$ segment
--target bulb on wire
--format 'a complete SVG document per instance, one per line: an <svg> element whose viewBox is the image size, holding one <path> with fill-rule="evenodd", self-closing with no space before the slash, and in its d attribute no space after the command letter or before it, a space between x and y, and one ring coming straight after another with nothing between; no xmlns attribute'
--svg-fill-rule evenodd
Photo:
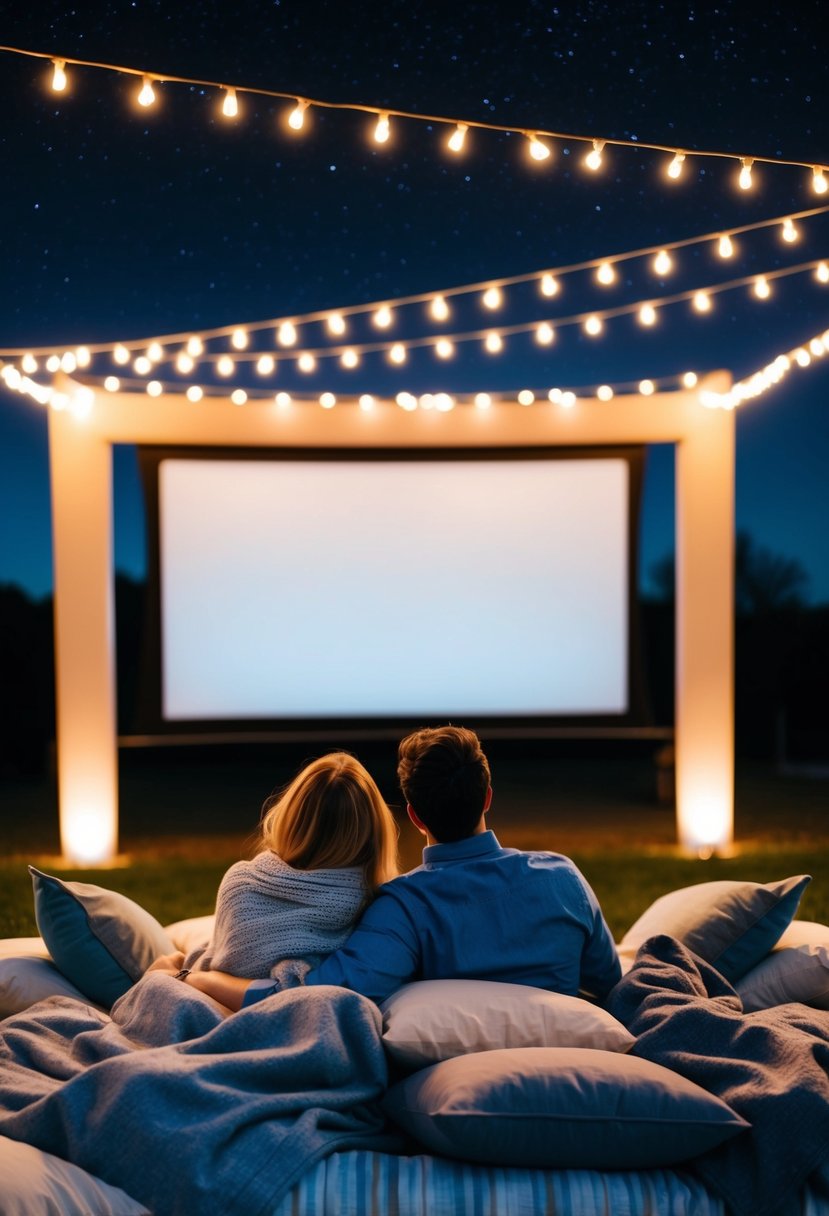
<svg viewBox="0 0 829 1216"><path fill-rule="evenodd" d="M606 286L615 282L617 275L612 262L606 261L600 264L596 271L596 277L599 283Z"/></svg>
<svg viewBox="0 0 829 1216"><path fill-rule="evenodd" d="M216 370L219 375L226 378L230 376L234 373L235 367L234 361L230 356L224 355L219 358L216 364Z"/></svg>
<svg viewBox="0 0 829 1216"><path fill-rule="evenodd" d="M667 250L661 249L654 259L653 266L654 271L659 277L664 277L670 273L673 267L673 262Z"/></svg>
<svg viewBox="0 0 829 1216"><path fill-rule="evenodd" d="M594 172L600 170L602 163L602 154L606 141L595 138L592 142L592 149L587 155L584 160L585 166Z"/></svg>
<svg viewBox="0 0 829 1216"><path fill-rule="evenodd" d="M655 308L650 304L644 304L641 308L638 315L639 322L644 326L649 327L653 326L656 322L657 318L657 314Z"/></svg>
<svg viewBox="0 0 829 1216"><path fill-rule="evenodd" d="M153 105L156 99L150 76L144 75L142 86L137 99L139 104L143 107L149 107Z"/></svg>
<svg viewBox="0 0 829 1216"><path fill-rule="evenodd" d="M826 180L825 171L823 167L817 165L813 167L813 173L812 186L814 193L821 195L826 193L829 185Z"/></svg>
<svg viewBox="0 0 829 1216"><path fill-rule="evenodd" d="M288 124L293 130L298 131L303 128L305 121L305 114L310 102L303 99L297 99L295 107L291 111L288 117Z"/></svg>
<svg viewBox="0 0 829 1216"><path fill-rule="evenodd" d="M240 327L232 331L231 340L231 344L235 350L243 350L248 346L249 338L247 331Z"/></svg>
<svg viewBox="0 0 829 1216"><path fill-rule="evenodd" d="M724 234L719 238L718 247L718 252L720 257L724 259L732 258L734 251L734 246L729 234Z"/></svg>
<svg viewBox="0 0 829 1216"><path fill-rule="evenodd" d="M130 352L123 344L117 344L113 350L113 361L117 364L123 366L130 362Z"/></svg>
<svg viewBox="0 0 829 1216"><path fill-rule="evenodd" d="M175 362L176 371L181 374L188 374L193 371L195 365L194 360L186 351L182 351L177 356Z"/></svg>
<svg viewBox="0 0 829 1216"><path fill-rule="evenodd" d="M549 146L541 140L535 133L528 135L529 145L529 153L532 159L539 162L543 161L549 158L551 154Z"/></svg>
<svg viewBox="0 0 829 1216"><path fill-rule="evenodd" d="M815 272L815 276L818 282L823 283L829 283L829 263L822 261L817 266Z"/></svg>
<svg viewBox="0 0 829 1216"><path fill-rule="evenodd" d="M235 87L226 88L222 106L222 113L225 117L234 118L238 116L238 102Z"/></svg>
<svg viewBox="0 0 829 1216"><path fill-rule="evenodd" d="M668 165L666 172L668 177L675 180L681 176L683 169L683 164L685 160L685 153L677 151Z"/></svg>
<svg viewBox="0 0 829 1216"><path fill-rule="evenodd" d="M384 305L379 308L374 314L372 319L373 323L377 328L386 329L390 327L392 323L393 317L392 311L389 307Z"/></svg>
<svg viewBox="0 0 829 1216"><path fill-rule="evenodd" d="M316 361L313 355L309 352L302 352L297 360L297 366L299 370L305 374L310 374L316 369Z"/></svg>
<svg viewBox="0 0 829 1216"><path fill-rule="evenodd" d="M62 92L66 89L67 83L67 78L65 70L65 60L56 59L52 61L54 67L51 86L54 91L58 92Z"/></svg>
<svg viewBox="0 0 829 1216"><path fill-rule="evenodd" d="M771 293L771 289L767 279L761 275L755 278L754 283L754 294L760 299L766 299L770 297Z"/></svg>
<svg viewBox="0 0 829 1216"><path fill-rule="evenodd" d="M545 273L540 280L540 288L542 295L549 298L554 296L559 292L560 288L558 280L550 273Z"/></svg>
<svg viewBox="0 0 829 1216"><path fill-rule="evenodd" d="M256 371L259 375L266 376L273 374L276 366L273 356L266 354L262 354L258 359L255 365Z"/></svg>
<svg viewBox="0 0 829 1216"><path fill-rule="evenodd" d="M355 368L359 365L360 359L358 353L353 348L348 348L341 353L340 362L344 368L351 370Z"/></svg>
<svg viewBox="0 0 829 1216"><path fill-rule="evenodd" d="M204 345L200 337L193 334L187 341L185 349L190 356L197 358L203 354L204 349Z"/></svg>
<svg viewBox="0 0 829 1216"><path fill-rule="evenodd" d="M185 395L188 400L192 403L196 403L202 399L204 395L203 389L197 385L192 385L187 388Z"/></svg>
<svg viewBox="0 0 829 1216"><path fill-rule="evenodd" d="M538 343L543 346L550 345L554 340L555 336L555 332L552 326L547 322L541 322L537 327L535 331L535 338Z"/></svg>
<svg viewBox="0 0 829 1216"><path fill-rule="evenodd" d="M591 314L585 321L583 326L585 333L589 336L594 337L600 335L603 329L603 324L601 319L595 314Z"/></svg>
<svg viewBox="0 0 829 1216"><path fill-rule="evenodd" d="M738 178L738 182L740 189L746 191L752 189L753 185L752 174L753 158L741 158L741 168Z"/></svg>
<svg viewBox="0 0 829 1216"><path fill-rule="evenodd" d="M447 141L447 147L454 153L458 154L462 152L464 148L468 126L466 123L458 123L455 129L449 137Z"/></svg>
<svg viewBox="0 0 829 1216"><path fill-rule="evenodd" d="M280 345L285 346L291 346L295 344L297 340L297 330L291 321L286 321L279 325L277 332L277 339Z"/></svg>
<svg viewBox="0 0 829 1216"><path fill-rule="evenodd" d="M655 390L655 386L653 381L649 379L643 379L639 384L639 391L642 395L649 396L653 394Z"/></svg>
<svg viewBox="0 0 829 1216"><path fill-rule="evenodd" d="M431 316L438 321L444 321L449 318L450 312L448 305L445 299L441 294L433 298L430 304L429 309Z"/></svg>
<svg viewBox="0 0 829 1216"><path fill-rule="evenodd" d="M484 292L481 299L484 307L490 310L496 310L502 305L502 293L498 287L492 286Z"/></svg>
<svg viewBox="0 0 829 1216"><path fill-rule="evenodd" d="M440 338L435 345L435 351L438 357L445 360L454 356L454 346L452 342L445 338Z"/></svg>
<svg viewBox="0 0 829 1216"><path fill-rule="evenodd" d="M346 330L346 323L342 314L334 312L327 317L326 323L329 333L335 336L341 336L345 334Z"/></svg>
<svg viewBox="0 0 829 1216"><path fill-rule="evenodd" d="M612 399L614 395L614 390L610 385L604 384L598 387L596 391L596 397L602 401L608 401Z"/></svg>
<svg viewBox="0 0 829 1216"><path fill-rule="evenodd" d="M395 343L389 350L389 358L391 362L397 365L403 364L406 360L406 347L399 343Z"/></svg>
<svg viewBox="0 0 829 1216"><path fill-rule="evenodd" d="M707 292L700 290L693 295L693 306L696 311L702 313L706 313L710 311L712 307L711 299Z"/></svg>
<svg viewBox="0 0 829 1216"><path fill-rule="evenodd" d="M379 114L376 126L374 132L374 139L376 143L384 144L389 141L390 133L390 117L388 113L384 112Z"/></svg>
<svg viewBox="0 0 829 1216"><path fill-rule="evenodd" d="M791 218L787 218L783 223L781 236L783 240L788 243L795 243L799 238L799 233Z"/></svg>
<svg viewBox="0 0 829 1216"><path fill-rule="evenodd" d="M503 340L500 334L494 331L490 331L486 336L484 341L484 345L487 352L493 354L500 353L503 348Z"/></svg>

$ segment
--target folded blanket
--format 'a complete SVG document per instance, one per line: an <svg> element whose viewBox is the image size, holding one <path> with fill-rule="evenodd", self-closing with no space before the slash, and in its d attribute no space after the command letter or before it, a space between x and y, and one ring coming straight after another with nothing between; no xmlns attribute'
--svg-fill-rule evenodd
<svg viewBox="0 0 829 1216"><path fill-rule="evenodd" d="M659 936L644 942L630 971L611 992L607 1008L638 1038L632 1052L676 1071L718 1096L752 1124L750 1129L694 1160L693 1169L724 1199L735 1216L795 1216L800 1212L798 1193L811 1173L829 1163L829 1013L793 1003L745 1015L738 994L720 974L671 937Z"/></svg>
<svg viewBox="0 0 829 1216"><path fill-rule="evenodd" d="M350 990L324 987L290 989L227 1018L210 999L160 973L149 973L113 1007L111 1018L68 998L52 998L0 1024L0 1133L54 1153L123 1188L159 1216L216 1216L254 1216L271 1211L298 1178L326 1153L352 1148L390 1149L398 1144L383 1133L383 1118L376 1103L387 1083L378 1008Z"/></svg>

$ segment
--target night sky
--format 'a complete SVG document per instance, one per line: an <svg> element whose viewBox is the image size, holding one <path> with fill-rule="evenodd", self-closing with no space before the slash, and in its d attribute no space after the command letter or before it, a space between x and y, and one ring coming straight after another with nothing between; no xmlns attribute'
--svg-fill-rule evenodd
<svg viewBox="0 0 829 1216"><path fill-rule="evenodd" d="M158 104L148 112L134 106L135 78L71 66L66 95L51 92L49 63L0 53L0 153L5 181L0 196L0 348L108 342L337 308L549 269L806 210L829 202L813 193L811 169L757 164L753 191L736 189L737 160L688 157L680 182L666 182L666 153L606 147L602 171L591 175L581 164L587 145L555 139L549 162L533 164L523 136L472 130L462 158L442 148L449 128L397 119L387 146L374 144L370 116L312 108L302 137L286 132L286 102L240 95L240 118L224 120L219 89L179 84L157 85ZM0 29L0 43L32 50L319 99L594 137L829 165L829 77L822 3L547 3L360 3L302 0L249 4L130 2L58 4L40 0ZM449 365L423 350L396 372L377 354L346 376L326 360L302 389L387 393L593 386L727 367L739 378L829 327L829 287L798 274L780 281L767 302L742 289L721 295L707 317L684 305L664 309L652 330L620 317L596 340L562 327L552 348L517 336L497 358L465 343ZM829 362L829 357L739 410L736 524L759 544L803 563L811 602L829 602L829 547L826 543ZM619 284L603 290L586 274L572 277L554 302L512 293L499 323L610 307L829 256L829 215L799 223L800 241L787 246L777 226L746 235L726 268L709 241L678 254L678 271L660 282L641 261L626 263ZM31 399L0 391L0 579L39 597L52 589L46 419ZM649 458L644 509L641 579L672 546L672 453L657 449ZM136 576L144 570L143 520L133 451L116 452L116 566ZM446 330L488 326L475 296ZM280 368L274 388L296 387L291 370Z"/></svg>

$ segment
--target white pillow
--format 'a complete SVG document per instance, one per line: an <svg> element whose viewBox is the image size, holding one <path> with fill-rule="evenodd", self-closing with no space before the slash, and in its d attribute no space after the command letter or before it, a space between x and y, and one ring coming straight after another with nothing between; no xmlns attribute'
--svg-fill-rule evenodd
<svg viewBox="0 0 829 1216"><path fill-rule="evenodd" d="M88 998L58 970L48 958L25 956L0 957L0 1019L23 1011L36 1002L56 995L73 997L89 1005Z"/></svg>
<svg viewBox="0 0 829 1216"><path fill-rule="evenodd" d="M0 1136L0 1189L3 1216L92 1216L150 1216L148 1210L121 1189L106 1183L77 1166L32 1146Z"/></svg>
<svg viewBox="0 0 829 1216"><path fill-rule="evenodd" d="M812 922L794 921L784 933L771 953L740 980L735 987L746 1011L751 1012L790 1002L799 1002L823 1009L829 1009L829 927Z"/></svg>
<svg viewBox="0 0 829 1216"><path fill-rule="evenodd" d="M414 1069L470 1053L517 1047L581 1047L627 1053L635 1040L626 1028L607 1012L585 1000L519 984L461 979L422 981L404 986L381 1004L384 1046L397 1064Z"/></svg>

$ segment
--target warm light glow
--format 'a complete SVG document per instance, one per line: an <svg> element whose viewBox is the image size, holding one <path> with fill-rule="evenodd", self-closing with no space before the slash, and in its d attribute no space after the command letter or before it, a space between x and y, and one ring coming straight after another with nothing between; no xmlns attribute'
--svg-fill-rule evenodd
<svg viewBox="0 0 829 1216"><path fill-rule="evenodd" d="M668 177L675 180L681 176L683 169L683 163L685 160L685 154L679 151L677 151L668 165L666 171Z"/></svg>
<svg viewBox="0 0 829 1216"><path fill-rule="evenodd" d="M826 353L826 342L821 338L817 337L810 340L809 347L810 353L816 357L823 357Z"/></svg>
<svg viewBox="0 0 829 1216"><path fill-rule="evenodd" d="M437 393L434 398L434 407L440 412L449 412L454 409L456 403L454 398L449 393Z"/></svg>
<svg viewBox="0 0 829 1216"><path fill-rule="evenodd" d="M55 92L63 92L66 88L67 82L67 78L65 70L65 60L55 59L53 62L54 68L51 87Z"/></svg>
<svg viewBox="0 0 829 1216"><path fill-rule="evenodd" d="M342 354L340 358L340 362L343 367L347 369L354 369L359 365L360 359L358 354L353 348L347 348Z"/></svg>
<svg viewBox="0 0 829 1216"><path fill-rule="evenodd" d="M234 118L238 115L238 104L236 90L231 87L226 88L222 106L222 112L225 117Z"/></svg>
<svg viewBox="0 0 829 1216"><path fill-rule="evenodd" d="M379 114L376 126L374 132L374 139L377 143L384 144L389 140L390 134L390 121L388 113L383 112Z"/></svg>
<svg viewBox="0 0 829 1216"><path fill-rule="evenodd" d="M184 350L177 355L175 362L176 371L181 374L189 374L193 369L195 365L194 359Z"/></svg>
<svg viewBox="0 0 829 1216"><path fill-rule="evenodd" d="M734 246L729 234L724 234L719 238L718 247L718 252L720 257L724 259L731 258L734 253Z"/></svg>
<svg viewBox="0 0 829 1216"><path fill-rule="evenodd" d="M116 822L114 813L110 808L102 806L96 807L79 802L79 804L66 807L61 816L61 831L63 852L67 859L76 865L96 865L112 858L116 849Z"/></svg>
<svg viewBox="0 0 829 1216"><path fill-rule="evenodd" d="M638 318L640 323L645 326L649 327L655 324L657 319L657 314L655 308L650 304L644 304L639 311Z"/></svg>
<svg viewBox="0 0 829 1216"><path fill-rule="evenodd" d="M528 135L529 145L529 153L531 158L539 162L546 160L550 157L551 153L549 146L537 137L536 133Z"/></svg>
<svg viewBox="0 0 829 1216"><path fill-rule="evenodd" d="M310 103L303 99L297 99L296 106L290 113L288 117L288 124L293 130L298 131L303 128L305 120L305 113Z"/></svg>
<svg viewBox="0 0 829 1216"><path fill-rule="evenodd" d="M558 403L565 409L571 409L576 405L577 399L575 394L571 390L562 392Z"/></svg>
<svg viewBox="0 0 829 1216"><path fill-rule="evenodd" d="M240 388L236 388L231 394L230 400L234 405L241 406L245 404L248 399L248 395L246 391Z"/></svg>
<svg viewBox="0 0 829 1216"><path fill-rule="evenodd" d="M156 100L150 77L144 75L142 86L137 99L139 104L144 107L152 106Z"/></svg>
<svg viewBox="0 0 829 1216"><path fill-rule="evenodd" d="M60 356L53 354L47 358L45 366L47 371L51 373L57 372L61 366L61 361Z"/></svg>
<svg viewBox="0 0 829 1216"><path fill-rule="evenodd" d="M289 408L293 402L290 394L284 391L276 394L274 400L278 409L285 410Z"/></svg>
<svg viewBox="0 0 829 1216"><path fill-rule="evenodd" d="M319 398L319 402L322 408L327 409L332 409L336 404L336 396L331 392L323 392Z"/></svg>
<svg viewBox="0 0 829 1216"><path fill-rule="evenodd" d="M136 373L140 375L147 375L152 369L152 364L149 358L145 355L141 355L136 358L133 363L133 368Z"/></svg>
<svg viewBox="0 0 829 1216"><path fill-rule="evenodd" d="M258 359L255 366L258 374L265 376L270 375L274 373L276 364L274 359L271 355L263 354Z"/></svg>
<svg viewBox="0 0 829 1216"><path fill-rule="evenodd" d="M553 297L559 292L560 288L558 280L550 273L545 273L542 277L540 283L540 289L542 294L546 297Z"/></svg>
<svg viewBox="0 0 829 1216"><path fill-rule="evenodd" d="M203 354L204 346L200 337L194 335L187 339L186 350L190 356L197 358Z"/></svg>
<svg viewBox="0 0 829 1216"><path fill-rule="evenodd" d="M495 354L499 353L503 348L503 341L500 334L494 331L490 331L486 336L484 342L485 349L490 353Z"/></svg>
<svg viewBox="0 0 829 1216"><path fill-rule="evenodd" d="M280 345L285 346L291 346L295 344L297 340L297 330L291 321L285 321L279 327L277 333L277 339Z"/></svg>
<svg viewBox="0 0 829 1216"><path fill-rule="evenodd" d="M815 276L818 281L822 283L826 283L829 282L829 263L822 261L817 266L815 272Z"/></svg>
<svg viewBox="0 0 829 1216"><path fill-rule="evenodd" d="M761 299L767 299L771 294L771 289L767 279L763 276L757 276L754 281L753 289L756 296Z"/></svg>
<svg viewBox="0 0 829 1216"><path fill-rule="evenodd" d="M153 363L161 361L165 355L162 346L157 342L151 342L145 353L147 358Z"/></svg>
<svg viewBox="0 0 829 1216"><path fill-rule="evenodd" d="M297 359L297 366L300 371L306 374L313 372L316 367L316 361L313 355L309 352L302 352Z"/></svg>
<svg viewBox="0 0 829 1216"><path fill-rule="evenodd" d="M378 328L385 329L391 327L393 316L391 309L387 306L381 306L374 314L372 320L374 325Z"/></svg>
<svg viewBox="0 0 829 1216"><path fill-rule="evenodd" d="M158 380L150 380L146 386L146 391L149 396L153 397L157 397L161 395L163 390L162 385Z"/></svg>
<svg viewBox="0 0 829 1216"><path fill-rule="evenodd" d="M431 315L435 320L444 321L448 319L450 312L447 302L443 296L439 295L434 297L430 304L429 308Z"/></svg>
<svg viewBox="0 0 829 1216"><path fill-rule="evenodd" d="M113 361L119 365L126 365L130 359L130 351L124 346L118 343L113 350Z"/></svg>
<svg viewBox="0 0 829 1216"><path fill-rule="evenodd" d="M189 401L195 403L199 401L203 398L203 389L197 385L190 385L186 391L185 395Z"/></svg>
<svg viewBox="0 0 829 1216"><path fill-rule="evenodd" d="M396 343L389 349L389 358L391 362L398 365L403 364L406 360L406 349L401 343Z"/></svg>
<svg viewBox="0 0 829 1216"><path fill-rule="evenodd" d="M606 401L611 400L614 395L614 389L609 385L603 384L597 388L596 395L599 400Z"/></svg>
<svg viewBox="0 0 829 1216"><path fill-rule="evenodd" d="M75 354L78 367L84 368L89 366L91 362L91 354L88 348L84 346L81 346L76 349Z"/></svg>
<svg viewBox="0 0 829 1216"><path fill-rule="evenodd" d="M808 351L803 348L799 348L794 353L795 362L802 368L808 367L811 362L811 357Z"/></svg>
<svg viewBox="0 0 829 1216"><path fill-rule="evenodd" d="M602 154L606 141L597 139L592 140L592 150L587 155L584 160L584 164L592 171L598 171L602 164Z"/></svg>
<svg viewBox="0 0 829 1216"><path fill-rule="evenodd" d="M649 379L643 379L639 384L639 392L643 395L648 396L653 394L655 390L655 386L653 381Z"/></svg>
<svg viewBox="0 0 829 1216"><path fill-rule="evenodd" d="M617 279L616 270L611 262L605 261L600 264L596 271L596 280L603 285L610 285Z"/></svg>
<svg viewBox="0 0 829 1216"><path fill-rule="evenodd" d="M458 123L454 131L447 140L447 145L450 150L455 153L459 153L463 150L468 128L467 124L462 123Z"/></svg>
<svg viewBox="0 0 829 1216"><path fill-rule="evenodd" d="M823 167L819 166L814 166L813 171L812 188L815 193L821 195L826 193L828 185L825 175L825 171Z"/></svg>
<svg viewBox="0 0 829 1216"><path fill-rule="evenodd" d="M490 310L496 310L502 305L502 293L498 287L492 286L485 291L482 296L482 303L484 307Z"/></svg>
<svg viewBox="0 0 829 1216"><path fill-rule="evenodd" d="M417 408L417 400L410 392L399 392L395 398L396 404L401 408L410 412Z"/></svg>
<svg viewBox="0 0 829 1216"><path fill-rule="evenodd" d="M108 375L104 381L104 387L107 392L117 392L120 387L120 382L119 378L113 375Z"/></svg>
<svg viewBox="0 0 829 1216"><path fill-rule="evenodd" d="M654 272L661 277L663 277L670 273L673 267L673 262L667 250L664 249L659 251L654 260L653 265Z"/></svg>
<svg viewBox="0 0 829 1216"><path fill-rule="evenodd" d="M445 338L441 338L435 345L435 352L440 359L450 359L454 354L454 346L452 342Z"/></svg>
<svg viewBox="0 0 829 1216"><path fill-rule="evenodd" d="M533 404L535 400L535 396L531 390L526 389L520 391L517 395L517 400L520 405L525 406L529 406Z"/></svg>
<svg viewBox="0 0 829 1216"><path fill-rule="evenodd" d="M752 174L753 158L741 158L741 167L738 179L739 188L745 191L749 190L753 187Z"/></svg>
<svg viewBox="0 0 829 1216"><path fill-rule="evenodd" d="M799 232L790 217L783 221L782 232L782 239L788 243L794 243L798 241L799 237Z"/></svg>
<svg viewBox="0 0 829 1216"><path fill-rule="evenodd" d="M542 322L535 328L535 339L541 345L550 345L554 340L555 336L555 332L552 326L547 322Z"/></svg>
<svg viewBox="0 0 829 1216"><path fill-rule="evenodd" d="M235 368L235 364L231 356L223 355L218 360L216 364L216 370L219 375L226 378L234 374Z"/></svg>
<svg viewBox="0 0 829 1216"><path fill-rule="evenodd" d="M21 366L23 371L28 374L31 374L38 370L38 363L32 353L26 353L21 360Z"/></svg>
<svg viewBox="0 0 829 1216"><path fill-rule="evenodd" d="M696 373L689 371L684 374L682 378L683 386L687 389L692 389L698 384L698 377Z"/></svg>
<svg viewBox="0 0 829 1216"><path fill-rule="evenodd" d="M335 336L341 336L345 334L346 330L346 323L344 318L341 313L333 312L327 318L326 323L329 333Z"/></svg>
<svg viewBox="0 0 829 1216"><path fill-rule="evenodd" d="M487 392L477 392L474 398L474 404L477 409L482 410L486 410L490 408L492 404L492 398Z"/></svg>
<svg viewBox="0 0 829 1216"><path fill-rule="evenodd" d="M358 404L360 409L365 412L370 412L375 408L376 402L374 397L370 394L362 394L359 398Z"/></svg>
<svg viewBox="0 0 829 1216"><path fill-rule="evenodd" d="M243 350L247 348L249 341L249 337L247 331L242 328L236 328L231 335L231 344L235 350Z"/></svg>
<svg viewBox="0 0 829 1216"><path fill-rule="evenodd" d="M70 374L76 370L77 366L77 360L75 354L72 352L65 352L60 360L60 366L63 371Z"/></svg>
<svg viewBox="0 0 829 1216"><path fill-rule="evenodd" d="M696 311L702 313L706 313L711 310L712 304L710 296L704 291L700 290L695 293L693 297L693 306Z"/></svg>
<svg viewBox="0 0 829 1216"><path fill-rule="evenodd" d="M598 336L603 331L603 324L601 319L595 314L591 314L585 321L583 327L585 333L592 337Z"/></svg>

